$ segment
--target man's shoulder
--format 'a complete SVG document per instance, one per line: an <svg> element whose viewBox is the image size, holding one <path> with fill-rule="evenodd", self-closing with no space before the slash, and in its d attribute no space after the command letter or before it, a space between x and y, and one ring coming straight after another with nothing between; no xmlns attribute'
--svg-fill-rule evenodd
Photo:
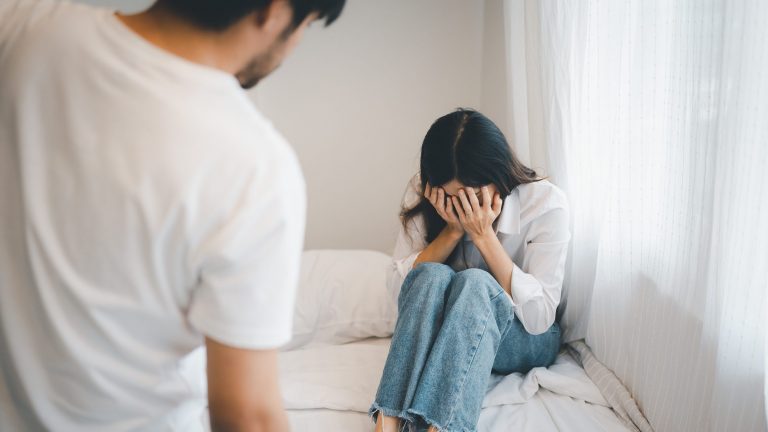
<svg viewBox="0 0 768 432"><path fill-rule="evenodd" d="M238 165L245 164L245 169L259 167L270 171L275 168L298 170L298 159L296 153L282 134L275 128L273 124L256 109L250 101L239 101L233 100L227 111L229 118L222 118L207 125L205 132L211 141L212 147L216 153L225 152L230 163Z"/></svg>
<svg viewBox="0 0 768 432"><path fill-rule="evenodd" d="M11 46L31 29L44 29L48 30L57 23L65 21L72 22L73 17L84 16L95 13L98 9L94 7L65 1L45 0L1 0L0 5L0 54ZM53 38L50 42L57 42ZM66 36L66 32L61 35ZM59 19L63 17L67 19Z"/></svg>
<svg viewBox="0 0 768 432"><path fill-rule="evenodd" d="M234 164L291 159L296 156L287 141L268 119L262 115L245 94L241 95L236 90L215 92L216 89L192 89L184 96L184 90L167 95L173 100L166 102L159 102L156 106L146 108L154 112L142 117L147 121L164 130L162 145L169 146L178 151L199 152L201 157L215 159L228 159ZM141 128L141 120L135 125Z"/></svg>
<svg viewBox="0 0 768 432"><path fill-rule="evenodd" d="M150 104L144 112L126 120L120 129L125 132L117 138L120 150L128 156L122 159L132 161L129 168L137 178L142 177L152 182L161 197L173 196L191 200L215 207L231 194L252 194L274 189L288 193L298 194L304 191L303 178L297 156L283 136L247 101L240 101L237 96L222 94L207 98L193 88L187 98L164 103ZM227 211L224 205L221 209L208 208L207 212Z"/></svg>

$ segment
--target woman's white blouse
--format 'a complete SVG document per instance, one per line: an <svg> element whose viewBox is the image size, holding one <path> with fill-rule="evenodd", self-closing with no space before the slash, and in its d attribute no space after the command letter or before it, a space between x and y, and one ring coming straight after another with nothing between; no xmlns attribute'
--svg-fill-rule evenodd
<svg viewBox="0 0 768 432"><path fill-rule="evenodd" d="M515 313L530 334L539 334L544 332L555 322L556 310L560 300L567 252L570 239L568 206L567 199L560 189L546 180L520 185L505 199L497 226L497 235L503 247L514 263L511 281L511 298ZM402 283L420 252L427 246L425 239L426 229L422 215L418 215L409 221L406 231L401 225L393 255L393 266L388 283L395 300L399 294ZM456 271L472 268L489 269L471 239L466 233L464 238L445 262ZM405 208L410 208L420 200L420 180L418 174L409 181L402 203Z"/></svg>

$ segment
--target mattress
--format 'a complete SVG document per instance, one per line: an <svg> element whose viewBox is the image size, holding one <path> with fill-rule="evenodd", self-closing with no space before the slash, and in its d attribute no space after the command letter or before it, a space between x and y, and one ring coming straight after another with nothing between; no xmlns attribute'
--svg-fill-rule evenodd
<svg viewBox="0 0 768 432"><path fill-rule="evenodd" d="M366 413L374 397L389 348L390 339L368 339L343 345L318 345L280 353L281 383L284 402L293 430L338 431L373 431L373 424ZM563 350L554 364L548 368L535 368L527 374L492 375L478 424L478 430L483 432L518 431L544 432L551 431L592 431L621 432L633 430L616 415L594 384L570 354Z"/></svg>

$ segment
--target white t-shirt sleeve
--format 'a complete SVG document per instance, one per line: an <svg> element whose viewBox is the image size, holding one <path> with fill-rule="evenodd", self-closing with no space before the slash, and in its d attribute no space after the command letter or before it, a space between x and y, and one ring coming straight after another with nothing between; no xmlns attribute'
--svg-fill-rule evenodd
<svg viewBox="0 0 768 432"><path fill-rule="evenodd" d="M407 223L407 227L400 226L393 253L393 261L388 284L391 294L396 302L399 295L402 283L407 275L413 267L415 260L427 245L425 239L426 229L422 215L417 215ZM420 193L419 176L415 175L409 182L403 197L401 204L401 208L411 208L420 200Z"/></svg>
<svg viewBox="0 0 768 432"><path fill-rule="evenodd" d="M511 292L516 314L527 331L532 334L542 334L555 322L556 309L560 299L570 235L569 226L569 216L566 206L552 210L538 217L532 223L527 237L522 267L513 266Z"/></svg>
<svg viewBox="0 0 768 432"><path fill-rule="evenodd" d="M305 184L294 155L287 162L272 164L268 171L252 178L245 187L240 198L224 222L210 232L199 247L195 259L199 267L199 282L194 292L188 314L189 322L201 333L224 344L244 349L267 349L279 347L291 339L293 310L304 236L306 200Z"/></svg>

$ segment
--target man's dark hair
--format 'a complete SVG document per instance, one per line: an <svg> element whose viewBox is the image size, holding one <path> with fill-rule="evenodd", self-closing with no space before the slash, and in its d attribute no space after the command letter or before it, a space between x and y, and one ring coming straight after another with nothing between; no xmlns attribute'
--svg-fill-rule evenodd
<svg viewBox="0 0 768 432"><path fill-rule="evenodd" d="M159 0L157 5L185 19L195 25L209 31L223 31L249 14L266 9L274 0ZM318 13L318 19L324 19L327 27L340 16L346 0L287 0L291 6L293 11L292 23L294 28L298 27L311 13Z"/></svg>

